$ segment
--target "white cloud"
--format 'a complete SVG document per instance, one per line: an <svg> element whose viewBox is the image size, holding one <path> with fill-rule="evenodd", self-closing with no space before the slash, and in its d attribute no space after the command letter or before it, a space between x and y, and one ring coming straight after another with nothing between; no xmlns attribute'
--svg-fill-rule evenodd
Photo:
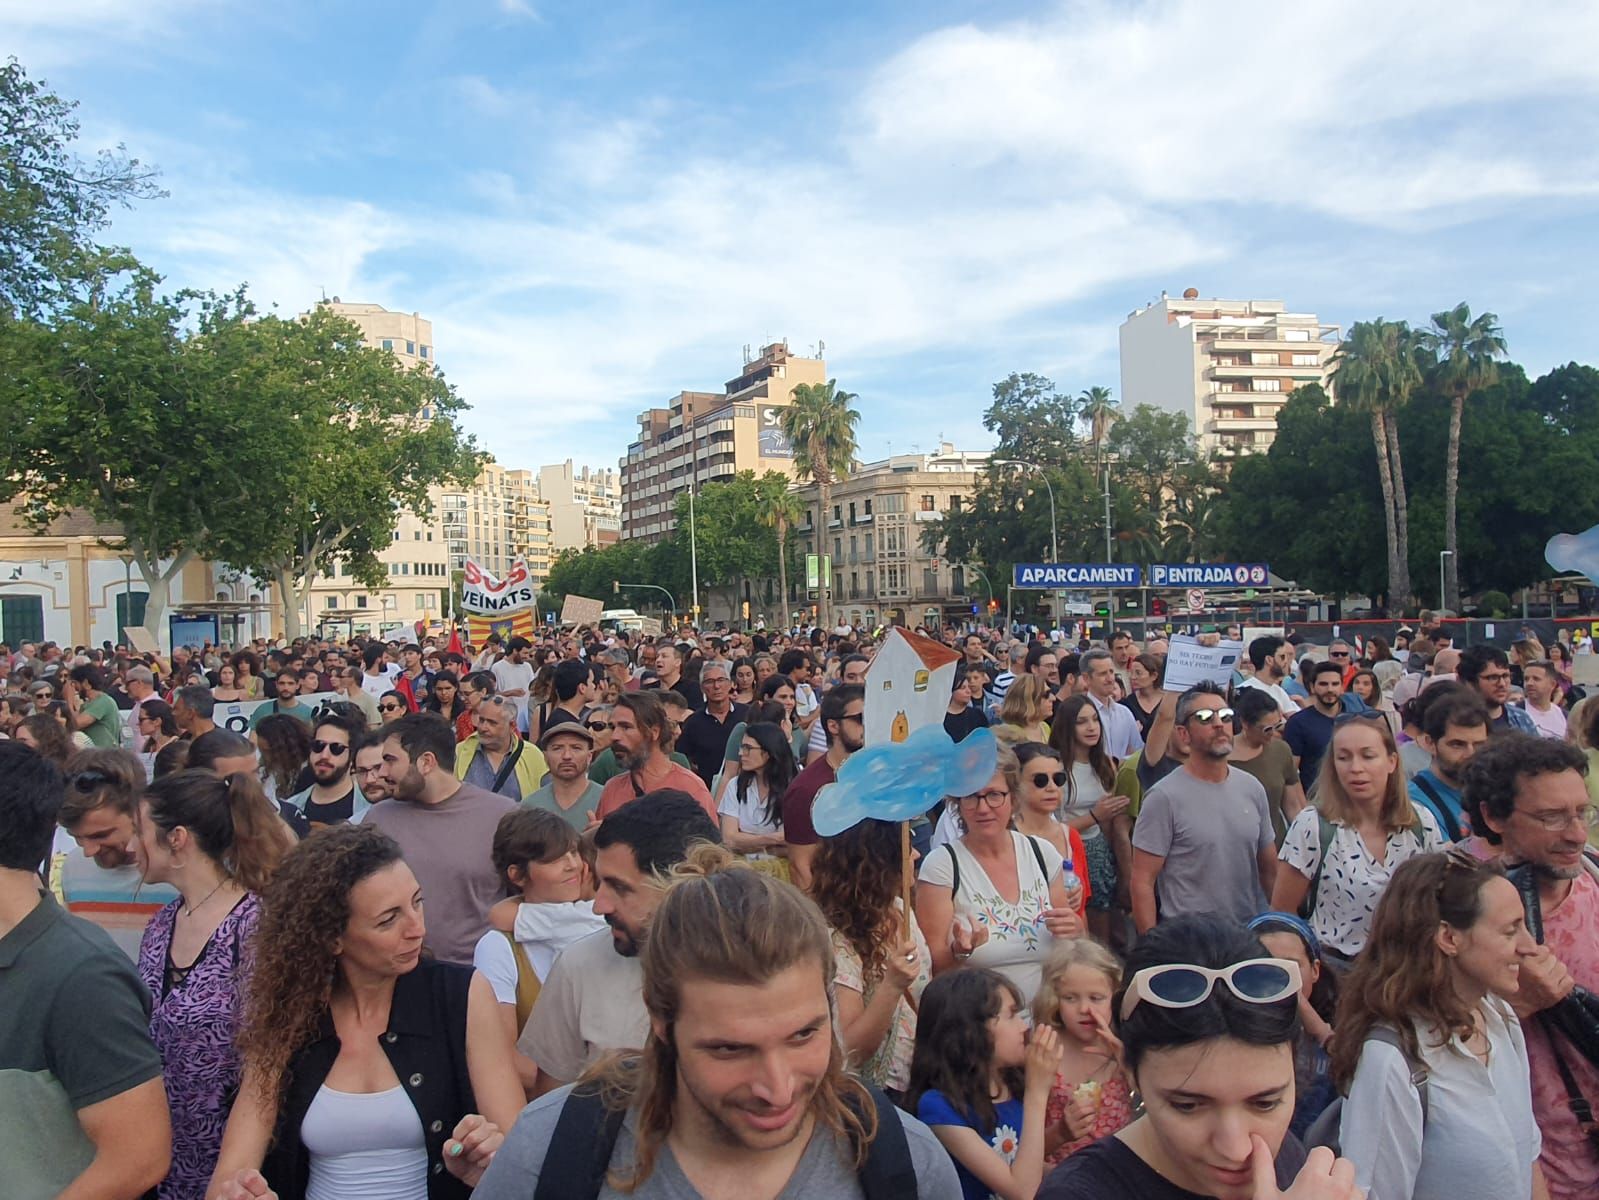
<svg viewBox="0 0 1599 1200"><path fill-rule="evenodd" d="M171 37L197 11L216 8L215 0L0 0L0 28L6 31L5 55L15 54L35 79L46 71L85 60L117 47L125 51L130 42L142 43Z"/></svg>

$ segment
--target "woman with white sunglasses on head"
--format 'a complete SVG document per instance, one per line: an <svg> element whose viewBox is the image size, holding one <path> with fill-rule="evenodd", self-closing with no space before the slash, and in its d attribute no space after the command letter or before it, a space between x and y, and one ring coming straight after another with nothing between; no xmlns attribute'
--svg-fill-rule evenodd
<svg viewBox="0 0 1599 1200"><path fill-rule="evenodd" d="M1277 1200L1360 1200L1353 1165L1322 1148L1308 1154L1288 1131L1295 1100L1294 1042L1298 1029L1299 964L1271 957L1255 937L1231 922L1206 916L1180 918L1159 924L1142 938L1126 962L1127 982L1114 1004L1115 1034L1122 1042L1125 1068L1144 1100L1144 1114L1122 1130L1075 1153L1045 1179L1037 1200Z"/></svg>

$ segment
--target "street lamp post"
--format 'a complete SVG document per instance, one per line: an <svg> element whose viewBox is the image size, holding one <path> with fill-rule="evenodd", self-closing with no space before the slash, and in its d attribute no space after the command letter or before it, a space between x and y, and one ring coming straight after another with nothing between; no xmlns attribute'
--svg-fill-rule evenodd
<svg viewBox="0 0 1599 1200"><path fill-rule="evenodd" d="M135 557L131 554L126 552L119 555L125 566L125 597L124 601L125 621L122 627L119 631L123 644L131 646L127 639L127 628L131 624L132 610L132 594L131 567Z"/></svg>
<svg viewBox="0 0 1599 1200"><path fill-rule="evenodd" d="M1110 472L1108 464L1104 469L1103 484L1105 539L1105 560L1108 564L1113 561L1112 550ZM1106 628L1107 644L1114 627L1115 618L1114 611L1114 591L1108 588L1107 597L1107 623Z"/></svg>
<svg viewBox="0 0 1599 1200"><path fill-rule="evenodd" d="M659 591L667 597L674 624L677 622L678 611L675 603L675 599L668 590L661 586L641 583L631 583L619 581L614 581L614 586L617 591L623 588L648 589Z"/></svg>
<svg viewBox="0 0 1599 1200"><path fill-rule="evenodd" d="M1455 551L1445 549L1439 552L1439 566L1440 592L1439 607L1441 611L1446 608L1445 563L1446 557L1454 555Z"/></svg>
<svg viewBox="0 0 1599 1200"><path fill-rule="evenodd" d="M1021 467L1037 472L1045 482L1050 504L1051 546L1052 563L1059 564L1058 538L1055 500L1051 482L1045 469L1037 463L1023 460L999 460L996 465ZM1055 593L1055 621L1059 624L1062 614L1061 592L1057 589Z"/></svg>

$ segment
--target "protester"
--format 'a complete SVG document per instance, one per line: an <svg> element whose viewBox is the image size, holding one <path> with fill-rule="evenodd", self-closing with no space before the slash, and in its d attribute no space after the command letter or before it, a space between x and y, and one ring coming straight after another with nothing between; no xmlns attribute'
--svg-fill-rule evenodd
<svg viewBox="0 0 1599 1200"><path fill-rule="evenodd" d="M1271 634L1254 638L1249 644L1247 653L1254 673L1244 678L1234 699L1236 706L1243 690L1258 690L1271 698L1284 720L1298 713L1299 707L1283 687L1284 682L1292 675L1294 664L1294 648L1284 639Z"/></svg>
<svg viewBox="0 0 1599 1200"><path fill-rule="evenodd" d="M1159 919L1210 912L1241 923L1265 909L1277 868L1275 842L1265 791L1256 779L1228 764L1233 738L1233 710L1225 705L1223 687L1207 681L1185 691L1175 704L1172 740L1183 747L1182 767L1163 778L1144 798L1133 832L1132 915L1139 934L1147 933Z"/></svg>
<svg viewBox="0 0 1599 1200"><path fill-rule="evenodd" d="M412 711L405 695L398 690L390 689L380 694L376 706L382 724L388 724L397 721Z"/></svg>
<svg viewBox="0 0 1599 1200"><path fill-rule="evenodd" d="M65 784L59 767L20 742L0 742L0 970L0 1071L7 1082L0 1089L0 1150L6 1194L22 1198L73 1196L136 1200L166 1177L171 1159L171 1125L161 1078L161 1057L149 1038L150 997L128 958L101 930L63 911L40 885L39 869L48 857Z"/></svg>
<svg viewBox="0 0 1599 1200"><path fill-rule="evenodd" d="M1292 753L1281 736L1287 722L1278 703L1264 689L1241 687L1236 690L1234 702L1236 734L1229 763L1259 781L1266 792L1275 838L1279 848L1288 827L1307 803Z"/></svg>
<svg viewBox="0 0 1599 1200"><path fill-rule="evenodd" d="M520 736L516 728L517 712L514 702L497 694L483 697L475 710L476 731L460 742L455 755L455 773L464 782L512 801L523 801L537 791L549 767L540 749Z"/></svg>
<svg viewBox="0 0 1599 1200"><path fill-rule="evenodd" d="M213 698L221 702L228 703L243 702L251 699L245 688L239 685L237 669L229 662L224 662L217 668L217 684L212 689Z"/></svg>
<svg viewBox="0 0 1599 1200"><path fill-rule="evenodd" d="M1290 1131L1302 1141L1314 1122L1337 1097L1326 1048L1332 1036L1340 977L1324 963L1320 944L1310 926L1297 915L1273 911L1260 914L1247 925L1273 957L1297 962L1301 975L1299 998L1300 1031L1295 1046L1295 1105Z"/></svg>
<svg viewBox="0 0 1599 1200"><path fill-rule="evenodd" d="M1144 1113L1124 1129L1073 1154L1046 1178L1038 1200L1273 1200L1281 1193L1291 1200L1358 1200L1353 1165L1322 1148L1309 1153L1289 1133L1294 1085L1293 1048L1298 1026L1296 998L1301 980L1297 962L1268 958L1259 941L1232 922L1210 916L1189 916L1166 921L1142 938L1126 962L1128 982L1115 999L1115 1033L1123 1044L1123 1064L1144 1102Z"/></svg>
<svg viewBox="0 0 1599 1200"><path fill-rule="evenodd" d="M943 719L944 728L953 741L959 742L978 728L986 728L989 724L981 702L983 693L982 682L987 677L982 667L969 668L964 662L956 667L951 697Z"/></svg>
<svg viewBox="0 0 1599 1200"><path fill-rule="evenodd" d="M1365 946L1372 915L1395 870L1408 859L1442 848L1447 844L1430 810L1412 804L1406 791L1392 734L1379 713L1358 713L1339 718L1317 785L1317 804L1301 812L1288 831L1279 855L1285 869L1277 871L1271 906L1276 911L1297 912L1308 901L1311 923L1323 953L1332 965L1346 969Z"/></svg>
<svg viewBox="0 0 1599 1200"><path fill-rule="evenodd" d="M502 1045L492 989L475 971L426 957L422 889L395 842L369 822L334 826L307 839L285 858L263 895L239 1047L246 1069L228 1122L211 1194L214 1200L239 1200L258 1195L262 1178L284 1200L318 1197L467 1197L517 1116L523 1095Z"/></svg>
<svg viewBox="0 0 1599 1200"><path fill-rule="evenodd" d="M137 719L136 723L138 752L153 756L179 736L179 731L172 707L163 701L153 697L144 701L137 710Z"/></svg>
<svg viewBox="0 0 1599 1200"><path fill-rule="evenodd" d="M24 719L17 728L15 738L55 764L59 768L64 768L71 755L81 749L94 748L86 736L80 733L76 735L69 734L62 720L53 713L35 713Z"/></svg>
<svg viewBox="0 0 1599 1200"><path fill-rule="evenodd" d="M1132 876L1130 799L1115 794L1116 766L1107 749L1101 708L1090 695L1076 695L1062 703L1049 739L1066 771L1065 792L1060 811L1061 820L1080 835L1084 848L1086 873L1091 884L1089 927L1095 936L1109 942L1113 937L1113 910L1118 892Z"/></svg>
<svg viewBox="0 0 1599 1200"><path fill-rule="evenodd" d="M1069 779L1057 751L1047 744L1023 742L1010 747L1017 765L1015 777L1009 777L1015 800L1015 829L1024 835L1043 839L1063 856L1063 880L1069 895L1076 888L1079 897L1077 907L1079 914L1087 919L1088 905L1093 895L1085 845L1078 831L1058 818L1064 787ZM959 831L946 808L951 834ZM933 840L934 849L942 841L936 835ZM945 826L941 818L940 831Z"/></svg>
<svg viewBox="0 0 1599 1200"><path fill-rule="evenodd" d="M309 722L303 722L291 714L272 714L258 725L252 725L251 732L259 753L261 778L268 797L276 801L284 801L315 783L308 766L312 738Z"/></svg>
<svg viewBox="0 0 1599 1200"><path fill-rule="evenodd" d="M421 881L428 906L428 948L441 962L470 964L475 944L487 928L487 910L502 894L502 884L487 852L499 819L515 807L508 799L457 779L453 729L437 714L412 714L385 728L382 774L393 796L368 808L363 824L381 830L398 844L410 871Z"/></svg>
<svg viewBox="0 0 1599 1200"><path fill-rule="evenodd" d="M1540 736L1561 740L1567 736L1568 716L1560 706L1561 693L1559 676L1553 663L1543 658L1526 663L1523 683L1524 709Z"/></svg>
<svg viewBox="0 0 1599 1200"><path fill-rule="evenodd" d="M673 731L663 702L652 693L640 691L622 696L612 711L613 749L624 772L605 784L597 812L602 819L646 793L663 790L682 791L699 802L714 823L717 819L716 809L705 782L694 772L677 765L668 757Z"/></svg>
<svg viewBox="0 0 1599 1200"><path fill-rule="evenodd" d="M1513 731L1537 735L1539 731L1533 719L1524 709L1509 702L1511 675L1509 659L1505 652L1490 644L1475 644L1461 651L1458 672L1460 681L1476 689L1488 707L1491 734Z"/></svg>
<svg viewBox="0 0 1599 1200"><path fill-rule="evenodd" d="M1126 668L1130 692L1119 702L1132 713L1137 724L1141 738L1147 741L1163 695L1165 659L1158 655L1144 653L1130 659Z"/></svg>
<svg viewBox="0 0 1599 1200"><path fill-rule="evenodd" d="M732 684L728 669L717 661L706 664L700 675L700 684L704 697L704 707L690 714L682 726L678 739L678 748L688 756L695 770L708 789L714 784L721 769L730 729L737 723L748 720L749 708L732 701Z"/></svg>
<svg viewBox="0 0 1599 1200"><path fill-rule="evenodd" d="M277 714L292 717L309 727L314 717L314 710L299 701L300 681L292 672L286 670L280 672L273 681L275 699L261 705L251 714L248 726L252 732L258 729L262 722Z"/></svg>
<svg viewBox="0 0 1599 1200"><path fill-rule="evenodd" d="M229 661L235 675L235 687L243 694L240 698L246 701L257 701L264 698L264 687L261 675L259 658L252 651L242 650L235 653Z"/></svg>
<svg viewBox="0 0 1599 1200"><path fill-rule="evenodd" d="M357 718L330 711L316 718L309 746L309 766L312 778L310 786L287 797L285 802L300 811L312 828L360 819L371 805L352 775L353 750L364 731Z"/></svg>
<svg viewBox="0 0 1599 1200"><path fill-rule="evenodd" d="M1467 769L1478 750L1487 743L1489 736L1489 716L1479 696L1462 684L1446 684L1428 690L1411 705L1422 709L1418 743L1430 757L1430 765L1411 776L1408 793L1413 804L1430 812L1447 841L1459 842L1472 833L1462 794Z"/></svg>
<svg viewBox="0 0 1599 1200"><path fill-rule="evenodd" d="M1133 1103L1126 1077L1120 1068L1120 1045L1111 1031L1111 1000L1121 985L1121 962L1102 944L1089 937L1057 941L1044 968L1042 985L1032 1001L1033 1027L1052 1027L1059 1039L1063 1055L1046 1104L1045 1161L1050 1168L1097 1139L1114 1134L1133 1120Z"/></svg>
<svg viewBox="0 0 1599 1200"><path fill-rule="evenodd" d="M1283 732L1283 737L1294 757L1301 784L1309 798L1314 799L1312 788L1332 733L1333 721L1343 713L1344 665L1329 660L1315 663L1311 670L1311 704L1289 718Z"/></svg>
<svg viewBox="0 0 1599 1200"><path fill-rule="evenodd" d="M385 735L381 729L369 729L355 744L352 754L352 774L361 793L369 806L392 796L392 791L383 775L382 749Z"/></svg>
<svg viewBox="0 0 1599 1200"><path fill-rule="evenodd" d="M642 993L643 980L639 958L669 870L686 858L694 841L718 842L720 833L693 796L668 790L647 794L604 819L593 837L596 850L594 911L610 927L573 942L559 956L544 981L537 1003L518 1043L518 1050L538 1065L536 1093L541 1094L574 1081L608 1051L643 1046L649 1025Z"/></svg>
<svg viewBox="0 0 1599 1200"><path fill-rule="evenodd" d="M172 701L175 718L183 734L192 740L200 737L217 727L212 719L215 709L215 701L209 689L198 686L185 686L174 691Z"/></svg>
<svg viewBox="0 0 1599 1200"><path fill-rule="evenodd" d="M967 968L939 976L924 991L920 1006L911 1076L911 1097L919 1119L926 1123L952 1158L966 1200L997 1196L1007 1200L1032 1200L1044 1175L1046 1108L1062 1055L1059 1034L1050 1026L1035 1026L1029 1039L1025 1001L1010 978L994 970Z"/></svg>
<svg viewBox="0 0 1599 1200"><path fill-rule="evenodd" d="M1576 984L1599 994L1599 869L1584 851L1584 841L1599 819L1583 783L1585 756L1569 744L1525 735L1502 734L1482 748L1466 773L1465 798L1472 825L1489 852L1497 850L1504 861L1530 873L1543 927L1543 944L1521 960L1518 989L1507 997L1523 1023L1531 1069L1533 1109L1543 1135L1541 1163L1552 1200L1577 1200L1599 1194L1599 1153L1572 1111L1572 1093L1599 1101L1599 1068L1543 1024L1538 1015L1569 995ZM1567 1086L1561 1064L1572 1079Z"/></svg>
<svg viewBox="0 0 1599 1200"><path fill-rule="evenodd" d="M455 719L457 742L463 741L476 730L475 720L477 709L485 698L496 694L497 685L494 676L489 671L472 671L461 678L459 692L465 711Z"/></svg>
<svg viewBox="0 0 1599 1200"><path fill-rule="evenodd" d="M900 829L896 823L867 819L834 837L824 839L812 865L810 894L831 928L836 967L837 1028L858 1076L902 1102L909 1086L918 1000L932 973L932 958L916 921L903 911Z"/></svg>
<svg viewBox="0 0 1599 1200"><path fill-rule="evenodd" d="M594 735L581 723L563 720L545 725L540 740L540 748L549 772L546 782L522 799L523 806L544 809L560 817L580 833L598 819L596 813L604 789L589 778L587 772L593 755Z"/></svg>
<svg viewBox="0 0 1599 1200"><path fill-rule="evenodd" d="M1079 896L1067 893L1061 856L1054 846L1012 830L1013 799L1010 780L1018 774L1015 755L1001 748L995 775L976 794L948 798L947 806L954 811L962 836L928 856L921 866L915 899L916 915L932 954L936 974L967 963L996 970L1010 979L1022 996L1030 997L1037 989L1043 963L1054 937L1076 937L1085 927L1077 908Z"/></svg>
<svg viewBox="0 0 1599 1200"><path fill-rule="evenodd" d="M740 747L738 772L728 777L722 788L718 811L724 844L736 853L763 856L778 852L786 845L782 831L782 796L797 774L791 743L780 726L769 722L757 721L746 726Z"/></svg>
<svg viewBox="0 0 1599 1200"><path fill-rule="evenodd" d="M63 697L66 705L69 731L82 731L94 747L115 748L121 745L121 716L115 700L107 691L106 677L99 667L85 664L73 667L64 683Z"/></svg>
<svg viewBox="0 0 1599 1200"><path fill-rule="evenodd" d="M538 1100L526 1110L476 1193L477 1200L584 1199L599 1195L605 1178L641 1200L662 1197L804 1194L831 1198L919 1194L927 1200L953 1200L961 1194L947 1160L925 1128L849 1079L830 1015L833 967L828 930L813 906L791 888L759 872L737 867L720 848L699 848L678 871L655 916L641 972L647 1036L640 1051L604 1063L584 1086ZM555 1143L597 1146L594 1157L548 1153Z"/></svg>
<svg viewBox="0 0 1599 1200"><path fill-rule="evenodd" d="M998 711L998 722L1018 728L1024 740L1046 742L1050 740L1051 721L1054 716L1055 698L1052 689L1037 675L1027 674L1018 678L1008 689Z"/></svg>
<svg viewBox="0 0 1599 1200"><path fill-rule="evenodd" d="M1347 695L1359 701L1365 707L1382 713L1396 737L1400 730L1400 716L1384 692L1376 675L1368 668L1358 668L1352 677Z"/></svg>
<svg viewBox="0 0 1599 1200"><path fill-rule="evenodd" d="M172 1122L172 1166L158 1193L162 1200L203 1200L215 1169L229 1109L240 1082L241 1064L233 1045L241 991L246 981L246 952L258 923L258 893L265 887L286 849L276 812L252 773L240 772L221 780L209 771L189 769L152 784L141 797L137 833L131 845L144 880L173 887L179 895L152 918L141 940L137 971L154 1000L149 1030L164 1062L164 1084Z"/></svg>
<svg viewBox="0 0 1599 1200"><path fill-rule="evenodd" d="M1522 1200L1546 1194L1537 1161L1542 1143L1532 1107L1527 1049L1520 1024L1504 998L1517 992L1522 961L1535 951L1518 894L1497 865L1482 863L1458 848L1413 859L1397 868L1373 916L1367 948L1344 983L1331 1050L1334 1079L1348 1095L1339 1121L1342 1152L1356 1167L1356 1182L1372 1196L1440 1200L1477 1196Z"/></svg>

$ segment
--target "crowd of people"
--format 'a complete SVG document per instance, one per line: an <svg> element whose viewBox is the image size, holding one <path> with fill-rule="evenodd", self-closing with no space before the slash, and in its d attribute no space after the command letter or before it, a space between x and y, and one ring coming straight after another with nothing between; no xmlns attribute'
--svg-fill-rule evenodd
<svg viewBox="0 0 1599 1200"><path fill-rule="evenodd" d="M824 837L811 820L817 798L865 743L866 678L883 638L847 628L645 636L586 628L463 648L458 639L180 648L167 660L114 648L0 647L0 1192L9 1197L255 1200L906 1197L1021 1200L1347 1200L1574 1199L1599 1196L1599 856L1599 707L1535 641L1456 648L1441 625L1358 642L1255 637L1235 675L1168 691L1164 638L1068 642L1027 630L928 630L959 654L943 726L955 742L992 730L996 770L970 795L928 797L908 878L899 825L873 819Z"/></svg>

